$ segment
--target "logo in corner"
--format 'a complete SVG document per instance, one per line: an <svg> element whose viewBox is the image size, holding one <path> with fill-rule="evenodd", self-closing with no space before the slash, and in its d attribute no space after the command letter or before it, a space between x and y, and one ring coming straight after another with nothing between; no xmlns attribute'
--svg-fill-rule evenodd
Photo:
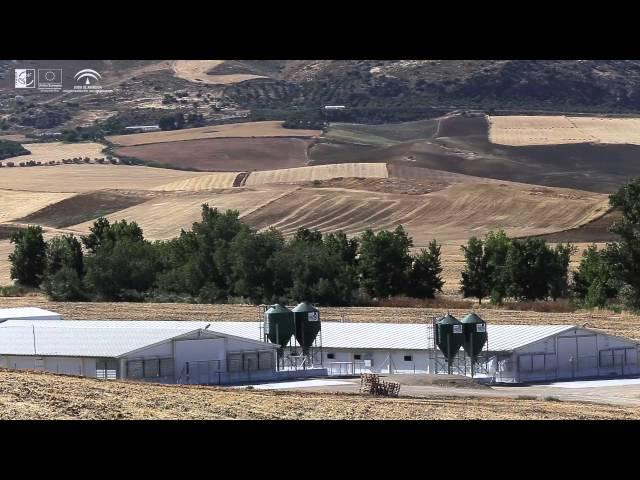
<svg viewBox="0 0 640 480"><path fill-rule="evenodd" d="M20 89L35 88L36 84L35 75L36 72L35 69L15 69L15 88Z"/></svg>
<svg viewBox="0 0 640 480"><path fill-rule="evenodd" d="M102 78L100 74L96 71L91 69L83 69L76 73L74 77L77 83L81 83L84 79L84 84L88 86L99 82Z"/></svg>

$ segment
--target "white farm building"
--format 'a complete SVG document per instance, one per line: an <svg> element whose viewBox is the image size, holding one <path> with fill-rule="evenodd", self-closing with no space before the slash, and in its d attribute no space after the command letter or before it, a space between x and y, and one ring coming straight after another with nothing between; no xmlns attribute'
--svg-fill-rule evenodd
<svg viewBox="0 0 640 480"><path fill-rule="evenodd" d="M0 309L0 323L9 320L62 320L62 315L49 311L34 307L22 307L20 308L8 308Z"/></svg>
<svg viewBox="0 0 640 480"><path fill-rule="evenodd" d="M34 319L5 320L0 323L0 368L32 369L102 378L123 378L168 383L225 384L252 381L278 380L303 376L346 375L368 372L387 373L446 373L446 361L434 344L432 324L349 323L323 322L316 344L311 351L312 364L302 369L292 363L282 365L277 362L277 345L263 341L263 322L123 321L83 321ZM635 375L640 374L638 359L639 345L634 341L571 325L495 325L487 324L488 341L479 357L475 372L480 377L497 382L521 382ZM470 362L461 349L454 365L454 374L471 375ZM291 349L285 349L285 357L291 358Z"/></svg>

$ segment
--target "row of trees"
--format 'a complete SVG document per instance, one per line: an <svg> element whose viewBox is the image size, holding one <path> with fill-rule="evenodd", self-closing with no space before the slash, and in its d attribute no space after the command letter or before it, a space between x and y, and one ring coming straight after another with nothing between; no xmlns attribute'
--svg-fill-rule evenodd
<svg viewBox="0 0 640 480"><path fill-rule="evenodd" d="M365 232L359 237L350 239L343 233L323 234L301 228L292 239L286 240L274 229L258 232L240 221L237 211L220 212L203 204L201 220L172 240L151 242L145 239L138 224L124 221L112 223L102 217L94 223L89 234L78 239L71 235L60 236L44 242L41 227L31 226L14 234L11 240L16 246L10 257L12 278L22 285L44 288L54 300L142 300L146 299L195 301L209 303L241 299L256 303L265 302L306 300L329 305L344 305L364 302L372 298L386 298L397 294L430 299L442 288L440 248L434 240L416 255L411 255L412 240L400 225L393 231Z"/></svg>
<svg viewBox="0 0 640 480"><path fill-rule="evenodd" d="M640 310L640 177L633 180L609 197L610 206L621 214L608 230L616 236L616 240L599 249L593 244L583 251L581 262L569 280L568 269L570 255L576 251L574 246L561 244L552 249L541 239L510 240L503 232L491 232L483 240L473 237L463 248L465 256L465 269L462 275L462 292L465 297L490 298L492 302L499 304L507 297L530 300L569 297L578 305L589 308L600 307L626 308L632 310Z"/></svg>
<svg viewBox="0 0 640 480"><path fill-rule="evenodd" d="M493 304L501 304L506 297L518 300L538 300L550 298L554 300L569 296L569 285L568 270L571 254L576 252L576 248L569 244L559 244L553 249L541 238L511 239L502 231L488 233L483 240L473 236L462 249L465 257L465 267L462 273L461 290L464 297L476 297L481 304L483 298L489 298Z"/></svg>

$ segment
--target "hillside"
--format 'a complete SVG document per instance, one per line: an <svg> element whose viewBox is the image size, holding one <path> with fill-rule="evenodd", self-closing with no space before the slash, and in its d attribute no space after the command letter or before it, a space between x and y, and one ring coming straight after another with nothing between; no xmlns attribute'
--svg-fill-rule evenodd
<svg viewBox="0 0 640 480"><path fill-rule="evenodd" d="M319 118L318 107L330 104L347 105L351 111L329 118L336 121L378 123L434 117L456 109L494 110L501 113L540 111L571 112L640 112L640 60L386 60L221 60L187 61L176 60L102 61L89 60L55 61L36 60L32 61L0 61L0 120L11 132L93 125L95 120L110 125L110 133L120 133L123 125L154 123L162 115L173 111L198 112L208 122L225 122L246 116L261 116L263 120L281 120L301 113ZM81 69L92 68L102 75L101 85L114 91L107 94L50 94L24 89L19 92L13 88L13 68L61 68L67 89L74 84L74 74ZM25 104L17 104L14 99L17 92L26 98Z"/></svg>

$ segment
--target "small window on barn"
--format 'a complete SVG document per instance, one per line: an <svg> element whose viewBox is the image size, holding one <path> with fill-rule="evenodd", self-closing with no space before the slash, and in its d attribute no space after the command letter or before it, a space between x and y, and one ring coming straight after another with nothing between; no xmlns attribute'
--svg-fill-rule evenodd
<svg viewBox="0 0 640 480"><path fill-rule="evenodd" d="M354 360L361 360L362 355L360 354L354 354Z"/></svg>
<svg viewBox="0 0 640 480"><path fill-rule="evenodd" d="M412 355L405 355L404 357L404 361L407 362L412 362L413 360L413 359Z"/></svg>
<svg viewBox="0 0 640 480"><path fill-rule="evenodd" d="M333 353L328 353L327 355L327 359L335 359L335 354Z"/></svg>
<svg viewBox="0 0 640 480"><path fill-rule="evenodd" d="M148 359L144 361L144 378L159 377L159 359Z"/></svg>
<svg viewBox="0 0 640 480"><path fill-rule="evenodd" d="M160 376L165 377L174 377L174 362L173 358L165 358L160 360Z"/></svg>

